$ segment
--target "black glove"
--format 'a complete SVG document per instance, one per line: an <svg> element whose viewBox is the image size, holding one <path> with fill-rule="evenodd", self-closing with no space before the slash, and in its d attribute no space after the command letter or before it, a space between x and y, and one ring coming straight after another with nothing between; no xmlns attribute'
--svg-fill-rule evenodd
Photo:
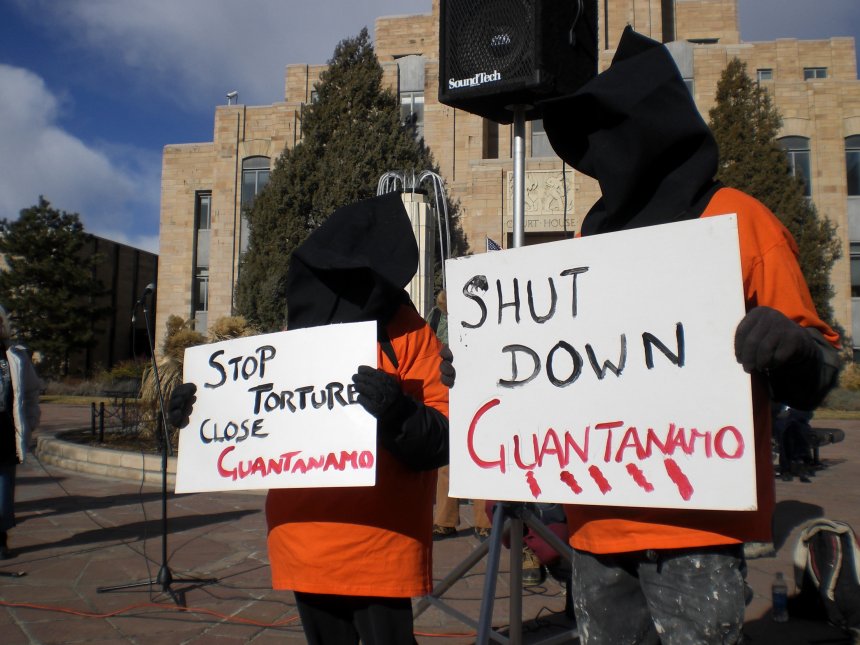
<svg viewBox="0 0 860 645"><path fill-rule="evenodd" d="M419 471L435 469L448 463L448 421L445 416L433 408L417 401L403 392L397 379L381 370L361 365L352 379L358 394L357 401L372 415L378 419L378 438L381 444L402 463L412 470Z"/></svg>
<svg viewBox="0 0 860 645"><path fill-rule="evenodd" d="M364 365L361 365L352 378L358 394L357 401L372 415L380 420L386 418L402 400L404 395L399 384L395 378L381 370Z"/></svg>
<svg viewBox="0 0 860 645"><path fill-rule="evenodd" d="M439 354L442 359L439 369L441 382L449 388L453 388L456 376L456 372L453 363L453 356L452 352L447 344L445 344L440 351Z"/></svg>
<svg viewBox="0 0 860 645"><path fill-rule="evenodd" d="M171 394L168 404L168 420L173 427L179 429L183 428L188 424L189 418L196 400L195 394L197 389L196 385L192 383L182 383L174 388Z"/></svg>
<svg viewBox="0 0 860 645"><path fill-rule="evenodd" d="M787 365L805 363L816 358L818 351L818 345L804 328L778 311L769 307L759 306L750 310L738 325L735 336L735 356L746 372L777 370Z"/></svg>
<svg viewBox="0 0 860 645"><path fill-rule="evenodd" d="M772 400L788 405L799 410L810 411L818 406L837 381L840 364L838 351L815 328L804 328L775 309L761 306L750 310L737 327L735 337L735 355L747 373L758 372L766 376Z"/></svg>

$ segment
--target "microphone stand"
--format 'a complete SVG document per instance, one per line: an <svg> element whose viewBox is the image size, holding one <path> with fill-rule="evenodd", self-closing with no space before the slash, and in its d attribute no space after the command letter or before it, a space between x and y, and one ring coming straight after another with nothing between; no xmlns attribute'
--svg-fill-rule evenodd
<svg viewBox="0 0 860 645"><path fill-rule="evenodd" d="M168 566L167 540L168 532L167 507L167 483L168 455L173 455L169 437L163 393L154 350L154 343L146 303L146 297L153 292L150 284L134 307L141 305L150 349L153 374L155 378L161 416L161 515L161 565L156 578L142 581L106 587L97 588L97 592L101 593L146 586L160 585L162 591L168 593L177 604L183 604L172 588L173 583L193 583L197 585L213 584L218 582L218 578L189 578L175 577Z"/></svg>

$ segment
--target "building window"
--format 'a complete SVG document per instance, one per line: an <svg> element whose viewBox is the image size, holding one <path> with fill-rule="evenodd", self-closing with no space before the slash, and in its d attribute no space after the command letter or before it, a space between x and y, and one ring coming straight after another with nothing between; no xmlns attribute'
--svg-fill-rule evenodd
<svg viewBox="0 0 860 645"><path fill-rule="evenodd" d="M416 139L421 140L424 136L424 91L400 92L401 114L401 120L404 125L410 126L414 126Z"/></svg>
<svg viewBox="0 0 860 645"><path fill-rule="evenodd" d="M405 125L413 127L415 136L419 141L424 138L425 66L425 60L423 56L415 54L406 54L401 56L395 56L398 74L397 85L401 108L401 122Z"/></svg>
<svg viewBox="0 0 860 645"><path fill-rule="evenodd" d="M485 118L483 120L483 142L482 159L499 159L499 123Z"/></svg>
<svg viewBox="0 0 860 645"><path fill-rule="evenodd" d="M241 212L240 225L240 238L239 242L240 254L244 254L247 250L249 238L249 231L247 217L247 212L251 207L256 197L262 190L268 181L270 174L269 165L270 161L268 157L256 156L243 159L242 166Z"/></svg>
<svg viewBox="0 0 860 645"><path fill-rule="evenodd" d="M803 185L803 194L807 197L811 197L811 180L809 139L804 137L792 136L780 138L778 142L786 152L791 169L792 175L800 179Z"/></svg>
<svg viewBox="0 0 860 645"><path fill-rule="evenodd" d="M194 238L195 256L193 271L192 304L192 316L196 322L195 328L199 331L204 331L207 326L208 304L209 258L211 222L211 192L197 192L195 200Z"/></svg>
<svg viewBox="0 0 860 645"><path fill-rule="evenodd" d="M549 141L543 125L542 119L536 119L530 122L532 127L531 134L531 157L551 157L556 155Z"/></svg>
<svg viewBox="0 0 860 645"><path fill-rule="evenodd" d="M196 194L195 221L195 231L206 230L211 229L211 193L207 192L201 192Z"/></svg>
<svg viewBox="0 0 860 645"><path fill-rule="evenodd" d="M687 89L691 96L695 97L695 83L694 79L684 78L683 81Z"/></svg>
<svg viewBox="0 0 860 645"><path fill-rule="evenodd" d="M850 242L850 261L851 283L851 294L852 298L860 298L860 242Z"/></svg>
<svg viewBox="0 0 860 645"><path fill-rule="evenodd" d="M206 328L206 322L205 317L208 312L208 290L209 276L208 268L198 268L194 277L194 285L193 302L194 316L198 323L197 328L201 331Z"/></svg>
<svg viewBox="0 0 860 645"><path fill-rule="evenodd" d="M812 80L823 79L827 78L827 67L808 67L803 69L804 80Z"/></svg>
<svg viewBox="0 0 860 645"><path fill-rule="evenodd" d="M849 197L860 197L860 135L855 135L846 138L845 143L847 183L847 193Z"/></svg>
<svg viewBox="0 0 860 645"><path fill-rule="evenodd" d="M767 81L773 81L773 69L769 68L761 68L756 70L756 77L758 82Z"/></svg>
<svg viewBox="0 0 860 645"><path fill-rule="evenodd" d="M242 163L242 187L241 204L243 209L249 209L252 205L255 198L262 190L265 185L268 181L270 173L269 166L270 161L268 157L257 156L244 159Z"/></svg>

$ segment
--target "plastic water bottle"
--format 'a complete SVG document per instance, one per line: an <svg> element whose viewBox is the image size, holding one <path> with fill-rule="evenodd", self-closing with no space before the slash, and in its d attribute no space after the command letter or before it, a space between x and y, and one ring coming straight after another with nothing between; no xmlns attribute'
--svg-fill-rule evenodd
<svg viewBox="0 0 860 645"><path fill-rule="evenodd" d="M787 622L789 617L787 605L787 600L788 588L782 572L777 572L772 585L772 614L774 622Z"/></svg>

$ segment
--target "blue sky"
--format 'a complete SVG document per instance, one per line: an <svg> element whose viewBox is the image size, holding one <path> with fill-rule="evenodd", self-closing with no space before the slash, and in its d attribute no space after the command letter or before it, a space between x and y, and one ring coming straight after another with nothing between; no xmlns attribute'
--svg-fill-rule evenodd
<svg viewBox="0 0 860 645"><path fill-rule="evenodd" d="M284 69L288 63L324 63L340 39L356 35L364 25L372 30L377 16L430 12L431 0L244 0L0 0L0 218L15 219L20 210L37 203L40 193L58 209L79 213L88 232L157 253L162 149L167 144L211 141L215 105L224 104L227 91L238 90L241 104L264 105L283 100ZM778 37L819 38L840 35L860 37L860 0L740 0L739 17L743 41L770 40Z"/></svg>

